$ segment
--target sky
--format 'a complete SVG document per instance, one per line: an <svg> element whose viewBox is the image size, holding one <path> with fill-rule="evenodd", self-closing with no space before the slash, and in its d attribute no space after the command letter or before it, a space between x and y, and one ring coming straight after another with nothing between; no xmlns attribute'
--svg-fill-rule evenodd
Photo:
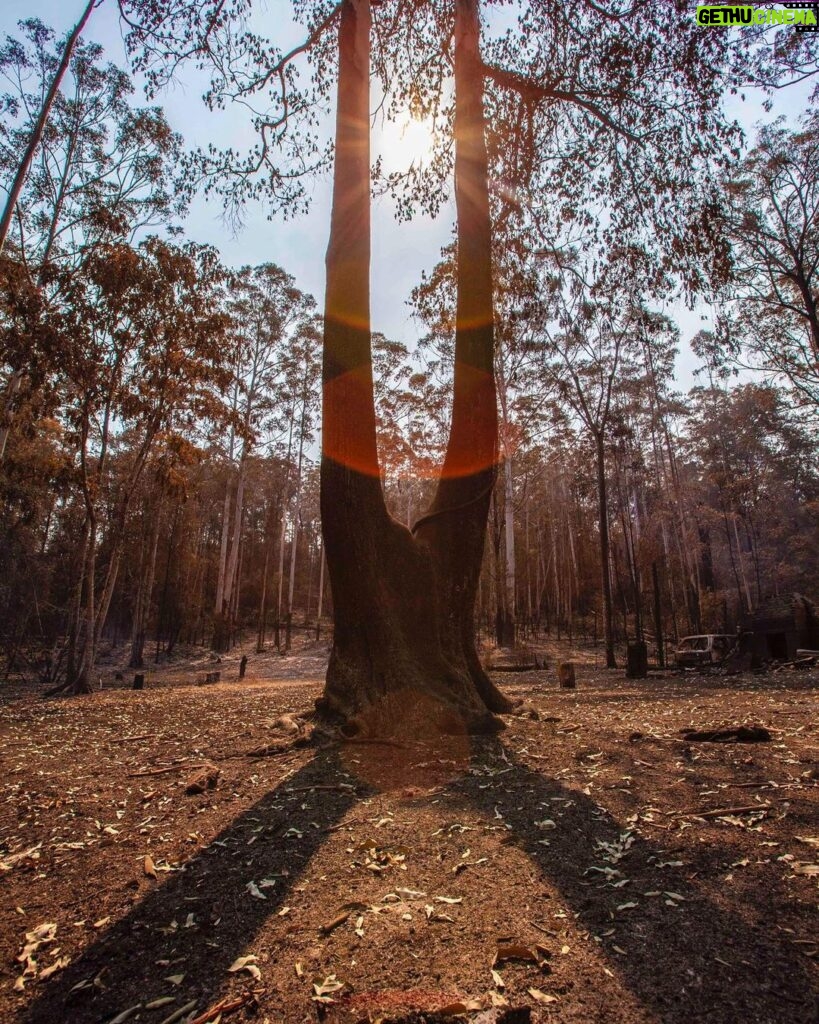
<svg viewBox="0 0 819 1024"><path fill-rule="evenodd" d="M262 205L248 207L243 228L236 232L224 222L219 200L195 199L184 226L187 238L216 246L229 266L275 262L295 277L297 286L315 297L321 309L324 289L324 254L328 240L331 182L326 176L310 184L311 204L309 213L294 220L270 219ZM371 285L373 329L414 348L420 331L407 304L411 290L437 261L442 247L451 239L455 204L450 200L435 220L420 214L410 222L396 223L391 201L387 197L374 200ZM155 100L163 106L171 124L191 147L214 141L236 145L252 141L251 130L242 114L232 110L215 116L200 102L204 83L186 72L178 83ZM0 9L0 36L15 34L19 19L37 17L63 34L77 22L86 0L3 0ZM762 111L762 97L750 90L745 103L735 98L728 109L750 136L754 123L785 113L793 123L806 103L808 86L778 94L771 114ZM697 364L686 342L710 322L708 309L689 310L680 302L665 309L680 325L683 344L677 367L677 386L684 391L696 382L692 373ZM376 123L373 139L374 157L380 150L391 162L408 161L426 146L424 128L411 125L404 130ZM113 2L105 0L92 14L84 36L102 44L109 60L125 64L122 36ZM269 20L281 45L300 42L302 30L290 21L290 0L260 0L261 17ZM145 102L138 91L133 102Z"/></svg>

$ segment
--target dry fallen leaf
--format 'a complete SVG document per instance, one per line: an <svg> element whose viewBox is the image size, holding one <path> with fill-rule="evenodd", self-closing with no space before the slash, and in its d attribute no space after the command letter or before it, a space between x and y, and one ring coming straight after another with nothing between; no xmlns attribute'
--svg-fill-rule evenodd
<svg viewBox="0 0 819 1024"><path fill-rule="evenodd" d="M142 1004L138 1004L123 1011L107 1023L110 1024L122 1024L142 1008Z"/></svg>
<svg viewBox="0 0 819 1024"><path fill-rule="evenodd" d="M538 958L535 952L528 947L520 944L498 944L494 963L497 964L509 960L519 960L538 963Z"/></svg>
<svg viewBox="0 0 819 1024"><path fill-rule="evenodd" d="M228 972L233 973L244 971L250 974L256 981L261 980L261 973L259 969L256 965L257 959L255 955L251 954L236 959L228 969Z"/></svg>
<svg viewBox="0 0 819 1024"><path fill-rule="evenodd" d="M170 1004L176 1002L176 997L172 996L164 996L145 1004L145 1009L150 1010L157 1009Z"/></svg>
<svg viewBox="0 0 819 1024"><path fill-rule="evenodd" d="M144 856L143 869L145 875L152 878L157 879L158 877L154 862L150 855Z"/></svg>
<svg viewBox="0 0 819 1024"><path fill-rule="evenodd" d="M70 958L67 956L63 956L54 961L53 963L41 971L38 976L40 980L45 980L58 971L67 966L70 962Z"/></svg>
<svg viewBox="0 0 819 1024"><path fill-rule="evenodd" d="M324 1003L332 1003L336 1001L331 997L347 987L347 983L337 978L336 974L330 974L322 980L315 980L313 983L313 1001Z"/></svg>
<svg viewBox="0 0 819 1024"><path fill-rule="evenodd" d="M266 895L262 892L253 880L251 880L246 884L246 888L250 896L261 900L265 900L267 899Z"/></svg>
<svg viewBox="0 0 819 1024"><path fill-rule="evenodd" d="M553 1003L558 1001L557 997L550 994L544 993L540 990L536 988L528 988L527 990L530 996L532 996L537 1002L545 1004Z"/></svg>
<svg viewBox="0 0 819 1024"><path fill-rule="evenodd" d="M483 1009L482 1004L476 1000L470 1000L466 1002L458 1001L445 1005L438 1010L439 1015L444 1016L464 1016L470 1013Z"/></svg>

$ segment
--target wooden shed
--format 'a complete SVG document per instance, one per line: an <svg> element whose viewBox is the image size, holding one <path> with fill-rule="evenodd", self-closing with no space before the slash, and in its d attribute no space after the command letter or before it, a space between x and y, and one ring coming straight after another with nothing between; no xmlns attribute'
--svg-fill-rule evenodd
<svg viewBox="0 0 819 1024"><path fill-rule="evenodd" d="M745 618L743 623L744 641L741 647L761 660L794 660L798 648L819 649L819 619L816 608L810 600L798 593L771 599Z"/></svg>

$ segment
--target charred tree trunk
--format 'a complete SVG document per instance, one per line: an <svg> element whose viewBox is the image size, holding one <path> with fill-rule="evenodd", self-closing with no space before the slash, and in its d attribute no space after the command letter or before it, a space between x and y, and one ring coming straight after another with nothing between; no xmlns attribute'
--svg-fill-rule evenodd
<svg viewBox="0 0 819 1024"><path fill-rule="evenodd" d="M482 77L478 46L477 0L456 0L456 197L459 233L457 318L453 417L445 463L432 509L414 527L415 536L387 513L377 459L369 310L370 226L369 161L369 0L343 0L339 33L339 71L334 195L328 251L323 372L323 446L321 468L322 524L335 613L334 638L323 697L317 702L320 713L339 722L347 732L494 731L501 725L491 712L510 708L480 667L475 647L473 615L496 459L497 427L493 365L492 291L487 170L482 103Z"/></svg>

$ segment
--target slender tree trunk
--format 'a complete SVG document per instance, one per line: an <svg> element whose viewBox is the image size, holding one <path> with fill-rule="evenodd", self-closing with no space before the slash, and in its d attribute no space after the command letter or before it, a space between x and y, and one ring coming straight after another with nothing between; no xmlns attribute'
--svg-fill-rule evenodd
<svg viewBox="0 0 819 1024"><path fill-rule="evenodd" d="M320 636L321 620L323 608L324 589L325 579L325 562L326 562L323 545L319 552L320 564L318 598L318 604L316 622L316 640L318 641Z"/></svg>
<svg viewBox="0 0 819 1024"><path fill-rule="evenodd" d="M65 683L58 684L51 692L57 692L73 684L77 668L77 661L81 648L82 601L87 560L89 537L89 525L86 517L83 526L83 531L78 562L79 569L76 576L76 581L72 589L72 594L69 610L67 626L66 670Z"/></svg>
<svg viewBox="0 0 819 1024"><path fill-rule="evenodd" d="M282 505L277 576L277 599L275 629L275 648L280 649L280 630L282 618L284 575L286 534L287 512L285 503Z"/></svg>
<svg viewBox="0 0 819 1024"><path fill-rule="evenodd" d="M131 652L129 662L130 668L142 668L144 664L144 647L155 574L161 519L161 501L153 511L153 524L148 546L147 557L140 566L140 574L133 616L131 639Z"/></svg>
<svg viewBox="0 0 819 1024"><path fill-rule="evenodd" d="M507 453L504 458L504 501L505 567L504 579L506 620L504 624L504 647L514 647L516 624L516 557L514 531L513 472L513 463L511 455Z"/></svg>
<svg viewBox="0 0 819 1024"><path fill-rule="evenodd" d="M68 38L60 62L44 99L43 104L12 183L3 213L0 217L0 253L3 251L16 205L18 202L35 153L40 143L53 103L69 65L75 46L83 31L97 0L89 0L82 15Z"/></svg>
<svg viewBox="0 0 819 1024"><path fill-rule="evenodd" d="M603 603L606 668L616 668L614 649L612 596L610 569L610 547L608 513L607 484L605 470L605 454L602 434L597 433L596 442L596 450L599 529L601 560L601 576Z"/></svg>
<svg viewBox="0 0 819 1024"><path fill-rule="evenodd" d="M95 641L96 613L96 574L97 524L95 515L89 511L88 518L88 541L86 556L84 578L84 602L83 611L80 616L81 644L81 653L73 680L66 680L73 694L92 693L92 673L94 668L96 655Z"/></svg>
<svg viewBox="0 0 819 1024"><path fill-rule="evenodd" d="M339 74L333 207L328 251L323 373L323 416L321 478L322 523L335 612L335 631L324 694L317 704L322 715L338 720L347 731L399 732L496 730L500 723L489 710L510 707L480 668L475 647L473 614L491 489L495 475L497 436L492 344L492 292L486 156L481 93L482 76L478 47L477 0L456 0L456 198L459 231L458 290L453 418L443 473L431 511L416 524L416 537L387 513L377 459L369 309L370 219L369 175L369 0L343 0L339 33Z"/></svg>
<svg viewBox="0 0 819 1024"><path fill-rule="evenodd" d="M244 494L246 478L246 454L243 450L240 460L232 519L233 519L233 531L225 576L225 586L223 600L229 619L237 580L239 553L241 543L244 507Z"/></svg>
<svg viewBox="0 0 819 1024"><path fill-rule="evenodd" d="M297 550L300 521L301 497L301 485L304 443L304 433L307 397L306 389L302 396L302 407L299 438L299 447L295 488L293 523L287 607L287 623L285 649L289 651L291 644L291 634L297 558Z"/></svg>
<svg viewBox="0 0 819 1024"><path fill-rule="evenodd" d="M230 529L231 487L230 481L228 481L224 498L217 583L214 612L217 617L223 615L224 609L224 599Z"/></svg>
<svg viewBox="0 0 819 1024"><path fill-rule="evenodd" d="M229 607L229 619L228 650L238 642L240 632L239 623L239 617L242 575L244 562L245 544L244 538L240 537L237 564L232 586L231 597L231 603Z"/></svg>
<svg viewBox="0 0 819 1024"><path fill-rule="evenodd" d="M273 511L275 504L271 502L265 525L264 562L262 577L262 589L260 600L257 636L256 653L263 653L265 649L265 641L267 610L267 596L270 559L272 547L273 529L272 529L275 518Z"/></svg>
<svg viewBox="0 0 819 1024"><path fill-rule="evenodd" d="M658 663L661 668L665 668L665 656L662 618L661 593L658 574L657 563L655 559L652 564L653 601L654 603L654 622L656 638Z"/></svg>
<svg viewBox="0 0 819 1024"><path fill-rule="evenodd" d="M736 519L736 514L732 514L732 521L734 537L736 542L737 550L737 558L746 601L746 611L751 612L753 607L750 588L745 569L745 561L743 555Z"/></svg>

